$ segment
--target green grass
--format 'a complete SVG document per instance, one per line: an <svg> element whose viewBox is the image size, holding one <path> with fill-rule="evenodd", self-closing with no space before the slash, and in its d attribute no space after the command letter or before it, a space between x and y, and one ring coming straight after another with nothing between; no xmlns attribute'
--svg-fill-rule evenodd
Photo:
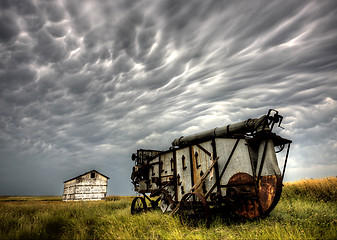
<svg viewBox="0 0 337 240"><path fill-rule="evenodd" d="M298 182L286 183L280 202L268 217L252 220L233 219L215 216L209 229L202 226L198 227L189 227L181 225L177 216L172 217L168 214L163 214L159 211L151 211L137 215L130 215L130 208L132 197L108 197L107 201L89 202L62 202L60 197L0 197L0 239L337 239L337 178L326 178L324 179L303 180Z"/></svg>

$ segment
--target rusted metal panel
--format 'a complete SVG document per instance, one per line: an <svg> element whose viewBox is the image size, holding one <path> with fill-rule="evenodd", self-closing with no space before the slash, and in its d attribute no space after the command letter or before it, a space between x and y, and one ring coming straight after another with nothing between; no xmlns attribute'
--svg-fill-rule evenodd
<svg viewBox="0 0 337 240"><path fill-rule="evenodd" d="M240 186L240 188L232 187L227 188L227 194L233 201L236 207L235 211L238 215L250 218L267 215L276 205L280 197L281 193L282 184L282 180L280 175L274 175L262 176L258 185L258 188L256 188L255 182L252 176L248 174L244 173L238 173L232 177L228 183L228 185L233 186Z"/></svg>

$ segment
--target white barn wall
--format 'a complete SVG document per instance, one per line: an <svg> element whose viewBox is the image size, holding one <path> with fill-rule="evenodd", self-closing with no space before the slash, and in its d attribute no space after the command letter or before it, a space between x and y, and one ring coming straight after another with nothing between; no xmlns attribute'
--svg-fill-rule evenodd
<svg viewBox="0 0 337 240"><path fill-rule="evenodd" d="M63 201L84 201L101 200L106 198L108 180L109 178L98 172L94 170L91 171L71 179L64 182L64 186Z"/></svg>

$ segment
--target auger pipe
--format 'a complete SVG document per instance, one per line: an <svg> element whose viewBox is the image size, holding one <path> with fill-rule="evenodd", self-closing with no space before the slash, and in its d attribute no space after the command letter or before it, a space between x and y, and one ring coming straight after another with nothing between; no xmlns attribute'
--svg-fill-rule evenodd
<svg viewBox="0 0 337 240"><path fill-rule="evenodd" d="M255 132L259 132L263 130L270 130L268 123L268 119L267 115L264 115L259 118L254 119L250 119L240 122L217 128L216 128L198 133L184 137L184 136L174 139L171 146L177 146L181 147L196 143L210 140L214 138L227 137L233 136L235 134L242 134Z"/></svg>

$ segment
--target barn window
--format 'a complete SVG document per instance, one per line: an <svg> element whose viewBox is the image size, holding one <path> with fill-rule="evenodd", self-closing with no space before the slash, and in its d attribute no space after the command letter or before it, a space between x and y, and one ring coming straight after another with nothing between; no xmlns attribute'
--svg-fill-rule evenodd
<svg viewBox="0 0 337 240"><path fill-rule="evenodd" d="M91 178L95 178L95 172L91 172Z"/></svg>

